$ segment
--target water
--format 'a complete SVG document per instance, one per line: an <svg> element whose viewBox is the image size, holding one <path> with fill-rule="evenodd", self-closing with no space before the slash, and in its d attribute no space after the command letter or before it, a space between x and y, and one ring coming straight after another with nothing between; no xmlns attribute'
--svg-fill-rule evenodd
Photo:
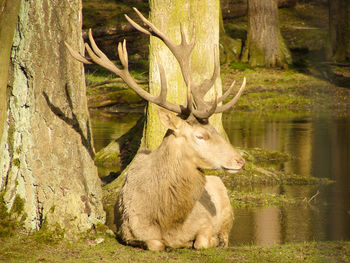
<svg viewBox="0 0 350 263"><path fill-rule="evenodd" d="M241 245L245 244L268 245L294 242L334 240L350 240L350 117L341 118L326 116L300 116L294 117L282 116L268 117L245 114L241 115L224 116L223 124L232 144L237 147L250 148L256 147L287 152L294 156L293 160L282 165L279 169L306 176L325 177L335 180L334 184L326 186L281 186L265 187L260 190L271 193L282 193L290 197L305 198L309 199L315 196L310 204L298 206L290 206L259 208L242 208L234 210L235 216L234 225L230 237L230 245ZM120 118L106 118L101 120L98 116L92 120L95 144L98 150L107 145L110 140L118 137L129 129L136 121L139 115L129 114Z"/></svg>
<svg viewBox="0 0 350 263"><path fill-rule="evenodd" d="M344 117L340 118L327 116L312 117L308 116L294 117L268 117L243 115L243 116L228 117L224 118L224 126L233 145L246 148L252 148L256 147L287 152L294 156L293 160L282 165L279 169L306 176L312 176L321 178L325 177L335 180L334 184L326 186L279 186L262 189L267 192L282 193L290 197L305 198L309 199L315 195L309 205L242 209L235 209L235 221L230 240L231 245L251 244L266 245L317 240L350 240L350 117Z"/></svg>

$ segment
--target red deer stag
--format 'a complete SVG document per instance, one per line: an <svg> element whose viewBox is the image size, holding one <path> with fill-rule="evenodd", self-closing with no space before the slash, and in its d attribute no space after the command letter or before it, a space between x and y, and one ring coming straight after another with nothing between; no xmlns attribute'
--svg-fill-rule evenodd
<svg viewBox="0 0 350 263"><path fill-rule="evenodd" d="M126 16L127 20L138 30L146 34L157 37L163 41L176 58L180 66L187 89L187 99L183 106L166 101L167 84L164 70L157 56L161 82L161 90L159 96L152 95L141 88L129 74L128 65L128 58L125 41L118 44L118 52L121 63L121 69L114 65L96 45L90 30L89 35L91 46L85 44L90 58L86 58L74 51L66 44L73 57L82 62L89 64L93 62L109 70L119 76L139 95L146 100L167 110L159 110L160 121L168 130L160 146L154 152L140 151L128 169L125 181L118 198L115 209L116 217L117 233L120 239L127 244L146 247L151 250L163 250L167 247L177 248L184 247L205 248L228 245L228 237L233 221L233 213L226 189L220 178L213 176L205 176L202 169L223 169L232 173L239 171L243 166L245 161L217 131L208 121L211 114L223 112L235 104L245 87L245 78L236 96L229 103L222 105L217 104L222 101L231 93L234 83L228 91L221 97L211 102L205 101L203 97L213 85L218 75L219 69L218 49L214 46L215 65L212 77L199 84L193 83L190 67L190 56L195 44L195 32L192 39L188 44L181 24L180 28L182 40L178 46L138 11L134 8L135 12L149 29L145 29Z"/></svg>

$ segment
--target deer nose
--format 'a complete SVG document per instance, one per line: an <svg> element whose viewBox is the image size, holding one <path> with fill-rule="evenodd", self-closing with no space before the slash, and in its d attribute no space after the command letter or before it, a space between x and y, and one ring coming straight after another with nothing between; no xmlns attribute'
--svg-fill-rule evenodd
<svg viewBox="0 0 350 263"><path fill-rule="evenodd" d="M243 158L239 158L237 159L236 160L237 164L241 166L241 168L243 168L245 164L245 160Z"/></svg>

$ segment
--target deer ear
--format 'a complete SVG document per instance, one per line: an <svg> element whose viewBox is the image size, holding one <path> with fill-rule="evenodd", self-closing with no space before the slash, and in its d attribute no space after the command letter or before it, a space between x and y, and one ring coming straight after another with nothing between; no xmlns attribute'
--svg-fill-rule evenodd
<svg viewBox="0 0 350 263"><path fill-rule="evenodd" d="M179 129L183 121L180 117L177 116L173 113L169 111L162 108L158 107L158 113L161 124L166 128L169 129L176 131Z"/></svg>

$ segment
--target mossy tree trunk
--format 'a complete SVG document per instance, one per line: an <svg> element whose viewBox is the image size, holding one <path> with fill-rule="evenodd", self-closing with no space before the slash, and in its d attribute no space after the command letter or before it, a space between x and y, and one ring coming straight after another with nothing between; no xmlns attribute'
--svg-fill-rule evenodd
<svg viewBox="0 0 350 263"><path fill-rule="evenodd" d="M8 103L3 135L0 141L0 190L9 209L17 197L23 198L25 204L23 214L24 226L29 230L38 230L46 222L49 227L58 226L65 229L67 236L89 229L92 225L104 221L105 214L102 207L102 192L96 168L93 161L94 151L92 146L91 133L85 90L83 66L69 55L62 41L67 41L76 49L82 49L81 27L82 25L81 0L62 1L30 0L22 0L19 12L18 23L12 47L11 60L11 68L7 96Z"/></svg>
<svg viewBox="0 0 350 263"><path fill-rule="evenodd" d="M196 44L191 57L191 64L194 80L196 83L201 81L205 78L210 78L214 68L214 44L219 45L219 10L220 4L219 0L202 1L200 0L191 1L179 0L150 0L150 19L156 26L160 28L171 38L178 44L180 41L180 21L184 28L188 41L191 39L193 31L193 24L196 28ZM178 63L167 47L158 39L151 37L150 44L150 92L153 94L159 94L160 88L160 83L157 63L155 55L158 52L166 73L168 84L168 100L182 105L185 99L186 89ZM158 119L157 106L149 103L147 111L147 117L145 126L144 143L146 147L152 150L159 146L163 138L165 130L161 125ZM214 86L208 93L206 99L212 100L216 91L220 96L222 91L220 76ZM216 114L211 117L210 122L224 135L221 119L221 114Z"/></svg>
<svg viewBox="0 0 350 263"><path fill-rule="evenodd" d="M278 67L285 67L292 62L290 52L285 43L279 29L278 20L278 11L277 0L266 0L262 1L258 0L248 0L248 26L247 39L242 57L242 61L247 62L253 66Z"/></svg>
<svg viewBox="0 0 350 263"><path fill-rule="evenodd" d="M6 93L7 87L8 74L10 53L14 34L17 22L18 11L20 4L20 0L0 0L0 138L2 137L3 129L5 122L7 107Z"/></svg>
<svg viewBox="0 0 350 263"><path fill-rule="evenodd" d="M338 62L350 61L350 0L329 0L329 43L328 58Z"/></svg>

